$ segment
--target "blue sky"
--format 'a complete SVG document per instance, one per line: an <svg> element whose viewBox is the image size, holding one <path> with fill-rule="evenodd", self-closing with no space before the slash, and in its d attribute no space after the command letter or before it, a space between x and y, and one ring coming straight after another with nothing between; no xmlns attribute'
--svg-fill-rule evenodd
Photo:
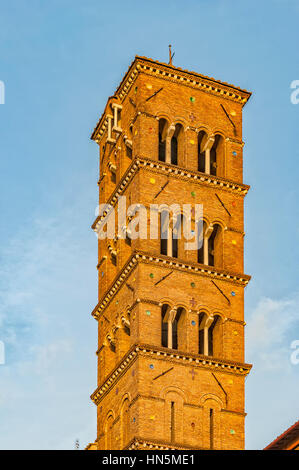
<svg viewBox="0 0 299 470"><path fill-rule="evenodd" d="M75 0L27 1L1 1L0 22L0 78L5 84L5 104L0 106L0 172L1 176L0 273L0 340L5 343L6 361L0 368L0 449L72 449L78 437L82 448L96 437L96 410L88 398L96 383L97 326L90 313L97 301L96 238L90 229L97 200L98 149L89 136L103 110L107 97L111 95L136 53L167 62L169 42L173 44L175 65L221 79L252 91L254 95L244 109L244 181L253 187L246 198L246 237L245 272L254 276L246 290L247 360L255 365L246 383L246 442L247 448L261 448L298 419L299 366L290 363L291 341L299 339L298 254L299 250L298 199L299 150L297 145L299 106L290 103L290 83L299 78L297 45L298 41L299 0L234 1L230 0L197 0L158 2Z"/></svg>

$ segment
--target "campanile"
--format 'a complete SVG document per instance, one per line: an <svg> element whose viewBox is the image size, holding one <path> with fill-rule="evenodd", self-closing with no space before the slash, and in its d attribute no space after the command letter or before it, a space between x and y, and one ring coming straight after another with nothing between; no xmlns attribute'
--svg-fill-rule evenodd
<svg viewBox="0 0 299 470"><path fill-rule="evenodd" d="M98 285L99 301L92 313L98 324L98 385L91 397L97 408L97 439L87 448L102 450L145 449L244 449L245 379L252 366L244 362L244 289L251 278L244 273L243 260L244 226L244 199L249 189L243 182L242 110L250 96L248 91L206 76L147 58L136 56L114 94L108 100L104 111L91 137L99 145L99 202L108 204L117 211L121 196L126 196L127 206L142 204L148 211L151 204L166 205L203 204L203 244L198 250L186 250L184 240L175 238L175 223L185 215L170 215L174 223L167 228L167 238L160 237L164 228L159 224L159 238L133 238L130 224L136 214L128 214L120 228L126 236L120 236L116 226L115 236L98 240ZM94 222L93 229L97 231L107 214L102 212Z"/></svg>

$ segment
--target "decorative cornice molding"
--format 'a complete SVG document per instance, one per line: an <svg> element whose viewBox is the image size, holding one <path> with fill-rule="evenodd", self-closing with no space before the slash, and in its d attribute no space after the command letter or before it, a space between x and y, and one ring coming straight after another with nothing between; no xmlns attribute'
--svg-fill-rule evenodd
<svg viewBox="0 0 299 470"><path fill-rule="evenodd" d="M208 185L214 188L231 192L241 196L245 196L249 190L250 186L230 180L225 178L214 176L196 171L187 169L179 166L166 163L144 157L135 157L128 169L126 171L106 203L114 207L117 203L118 197L122 195L133 178L136 173L141 169L169 176L173 176L174 178L181 179L195 183ZM96 230L97 224L107 215L106 211L102 216L98 216L92 225L92 229Z"/></svg>
<svg viewBox="0 0 299 470"><path fill-rule="evenodd" d="M168 81L179 83L185 86L203 91L203 92L218 96L227 100L239 103L244 106L252 94L245 90L230 84L192 71L185 70L181 68L144 57L136 56L122 80L112 99L117 99L123 102L130 91L139 73L144 73L148 75L161 78ZM106 114L104 112L98 122L91 136L92 140L100 139L108 126Z"/></svg>
<svg viewBox="0 0 299 470"><path fill-rule="evenodd" d="M91 396L91 400L97 405L106 396L117 381L121 378L137 359L139 357L145 357L159 359L167 358L167 363L177 363L194 367L203 368L209 370L216 370L235 375L247 376L252 366L249 364L236 362L213 357L193 354L151 345L135 344L124 357L119 364L96 390Z"/></svg>
<svg viewBox="0 0 299 470"><path fill-rule="evenodd" d="M164 268L177 270L228 282L244 287L247 285L251 277L245 274L235 273L220 269L210 266L186 262L182 260L163 255L154 255L141 251L134 251L130 258L116 277L98 304L92 312L92 316L97 319L99 319L101 314L107 307L133 271L136 267L138 263L142 263L158 265Z"/></svg>

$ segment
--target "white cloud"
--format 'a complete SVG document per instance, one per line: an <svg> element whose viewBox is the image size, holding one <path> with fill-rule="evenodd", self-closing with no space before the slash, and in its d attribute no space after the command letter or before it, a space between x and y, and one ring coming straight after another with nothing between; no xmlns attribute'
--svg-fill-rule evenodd
<svg viewBox="0 0 299 470"><path fill-rule="evenodd" d="M295 293L286 298L280 299L261 298L249 316L246 329L246 340L247 360L253 364L253 368L246 382L246 409L248 416L246 420L247 432L247 448L260 449L264 447L298 419L299 411L298 405L299 365L295 366L291 363L291 355L293 351L291 347L292 340L299 339L299 294Z"/></svg>
<svg viewBox="0 0 299 470"><path fill-rule="evenodd" d="M247 323L246 332L246 348L249 360L255 363L259 369L278 369L290 366L290 337L294 325L299 324L299 294L297 293L291 297L277 300L268 298L261 298L256 307L251 314ZM299 330L296 335L299 337Z"/></svg>

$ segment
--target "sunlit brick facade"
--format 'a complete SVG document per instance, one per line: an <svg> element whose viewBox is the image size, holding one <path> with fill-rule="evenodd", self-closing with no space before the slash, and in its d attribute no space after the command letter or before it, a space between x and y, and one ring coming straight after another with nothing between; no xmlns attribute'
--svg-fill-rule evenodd
<svg viewBox="0 0 299 470"><path fill-rule="evenodd" d="M163 245L160 239L135 239L115 237L98 241L99 302L92 313L98 324L98 384L91 398L97 407L97 437L89 449L244 449L244 383L251 366L244 362L244 289L251 278L243 273L244 219L244 199L249 188L243 181L242 110L250 96L249 92L223 82L143 57L136 57L113 96L109 98L104 112L92 135L100 150L99 203L108 203L117 209L119 196L126 196L128 204L142 204L147 208L152 204L203 204L204 240L201 250L184 250L184 240L179 240L175 248ZM96 231L101 221L100 215L92 225Z"/></svg>

